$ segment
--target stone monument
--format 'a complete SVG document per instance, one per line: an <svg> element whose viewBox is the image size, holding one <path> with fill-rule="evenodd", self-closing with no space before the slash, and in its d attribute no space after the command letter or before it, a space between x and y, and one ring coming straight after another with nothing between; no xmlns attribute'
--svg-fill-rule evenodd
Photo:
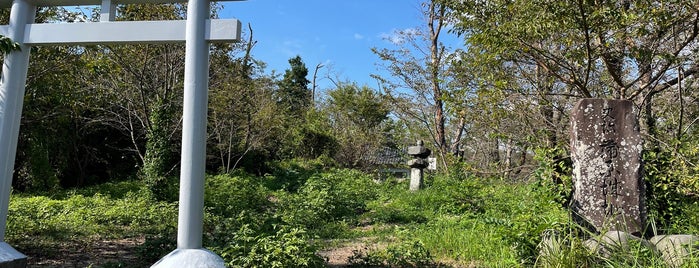
<svg viewBox="0 0 699 268"><path fill-rule="evenodd" d="M572 205L573 215L579 222L597 232L617 230L639 235L643 232L646 221L645 190L642 178L641 154L642 150L642 141L637 120L635 116L633 102L625 100L590 99L582 99L575 106L571 115L571 149L573 164L573 181L574 189Z"/></svg>
<svg viewBox="0 0 699 268"><path fill-rule="evenodd" d="M408 147L408 154L415 159L408 160L408 165L411 169L410 182L410 191L417 191L422 187L423 183L423 170L429 166L429 161L428 163L427 157L431 154L431 150L424 147L424 142L421 140L419 140L416 146L412 146Z"/></svg>

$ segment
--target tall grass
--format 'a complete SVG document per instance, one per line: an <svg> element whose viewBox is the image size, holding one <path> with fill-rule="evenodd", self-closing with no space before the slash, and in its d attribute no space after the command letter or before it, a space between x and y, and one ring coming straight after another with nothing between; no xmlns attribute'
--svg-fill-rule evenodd
<svg viewBox="0 0 699 268"><path fill-rule="evenodd" d="M372 252L357 253L354 259L368 265L407 265L411 267L442 262L441 266L478 267L667 267L659 253L637 245L619 250L612 255L600 255L584 246L585 240L594 235L581 232L562 205L560 191L544 183L534 182L513 183L495 178L488 179L459 175L429 175L425 189L410 193L406 181L388 180L377 184L370 175L350 170L317 170L296 168L303 172L286 172L260 177L243 174L208 176L207 185L204 241L206 246L221 254L231 266L254 267L270 261L296 267L319 266L319 259L313 252L321 245L338 245L327 240L355 239L371 243ZM174 248L174 234L177 218L176 203L157 201L141 182L119 182L76 190L55 191L43 194L13 194L8 219L7 241L21 248L54 248L63 242L143 236L148 238L142 247L141 256L149 260L161 257ZM699 216L688 214L676 223L675 229L691 232L698 231ZM555 230L557 247L549 249L545 257L540 256L542 236L548 230ZM684 267L699 267L698 254L693 249ZM699 204L682 210L699 212Z"/></svg>
<svg viewBox="0 0 699 268"><path fill-rule="evenodd" d="M377 224L397 224L405 226L406 232L394 234L401 239L418 239L437 259L447 259L470 265L476 264L486 267L514 267L534 263L536 256L536 247L541 239L540 235L544 230L563 226L567 220L567 214L557 201L554 194L534 184L510 183L496 179L486 179L470 177L465 178L452 176L434 176L426 189L413 193L407 191L407 185L399 184L389 184L391 188L382 190L383 195L370 205L371 212L366 214Z"/></svg>

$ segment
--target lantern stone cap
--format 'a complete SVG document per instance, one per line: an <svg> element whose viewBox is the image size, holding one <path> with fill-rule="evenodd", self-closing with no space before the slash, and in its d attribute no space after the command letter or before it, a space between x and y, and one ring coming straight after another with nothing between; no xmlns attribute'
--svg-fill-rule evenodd
<svg viewBox="0 0 699 268"><path fill-rule="evenodd" d="M422 158L426 158L427 157L431 154L431 150L428 149L423 146L424 142L421 140L419 140L416 146L409 146L408 149L408 154L414 157Z"/></svg>
<svg viewBox="0 0 699 268"><path fill-rule="evenodd" d="M101 5L104 0L24 0L36 6L68 6L91 5ZM188 2L185 0L112 0L111 3L114 4L147 4L152 3L156 4L163 3L181 3ZM13 0L0 0L0 8L6 8L11 7ZM217 0L217 2L232 1L246 1L244 0Z"/></svg>

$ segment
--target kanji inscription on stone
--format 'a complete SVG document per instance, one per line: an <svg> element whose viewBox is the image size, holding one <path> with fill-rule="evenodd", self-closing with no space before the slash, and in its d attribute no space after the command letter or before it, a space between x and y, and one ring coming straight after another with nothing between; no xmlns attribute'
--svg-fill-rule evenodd
<svg viewBox="0 0 699 268"><path fill-rule="evenodd" d="M642 177L642 141L632 101L626 100L592 99L582 99L575 106L571 115L571 149L573 164L573 180L574 188L572 208L575 217L597 231L617 230L638 234L642 233L646 220L645 189Z"/></svg>

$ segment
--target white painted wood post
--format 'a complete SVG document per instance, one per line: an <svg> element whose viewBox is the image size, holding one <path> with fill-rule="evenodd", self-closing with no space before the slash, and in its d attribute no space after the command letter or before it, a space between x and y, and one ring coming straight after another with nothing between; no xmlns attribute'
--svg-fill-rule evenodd
<svg viewBox="0 0 699 268"><path fill-rule="evenodd" d="M210 10L209 0L190 0L187 9L185 65L184 76L184 92L181 163L178 226L178 249L197 249L202 248L202 235L204 196L205 163L207 118L208 90L209 44L205 41L206 27L205 21L209 18Z"/></svg>
<svg viewBox="0 0 699 268"><path fill-rule="evenodd" d="M11 188L22 109L30 54L30 46L21 43L25 34L25 25L34 22L36 7L30 4L25 0L16 0L12 3L7 37L20 44L21 51L14 51L5 56L0 83L0 154L2 154L0 164L0 241L4 241Z"/></svg>
<svg viewBox="0 0 699 268"><path fill-rule="evenodd" d="M21 42L25 33L25 25L34 21L36 8L25 0L16 0L12 2L9 22L10 28L6 36L20 44L21 51L14 51L5 55L0 82L0 211L0 267L26 267L27 257L13 248L5 242L5 235L12 181L19 131L30 53L30 46Z"/></svg>
<svg viewBox="0 0 699 268"><path fill-rule="evenodd" d="M177 249L161 259L151 268L200 267L225 268L225 263L222 258L202 247L205 167L208 90L209 45L206 39L206 22L210 13L210 0L189 0L187 9L184 87L183 122L180 185L178 223Z"/></svg>
<svg viewBox="0 0 699 268"><path fill-rule="evenodd" d="M103 22L114 21L116 16L116 4L112 3L112 1L110 0L102 0L100 12L100 21Z"/></svg>

